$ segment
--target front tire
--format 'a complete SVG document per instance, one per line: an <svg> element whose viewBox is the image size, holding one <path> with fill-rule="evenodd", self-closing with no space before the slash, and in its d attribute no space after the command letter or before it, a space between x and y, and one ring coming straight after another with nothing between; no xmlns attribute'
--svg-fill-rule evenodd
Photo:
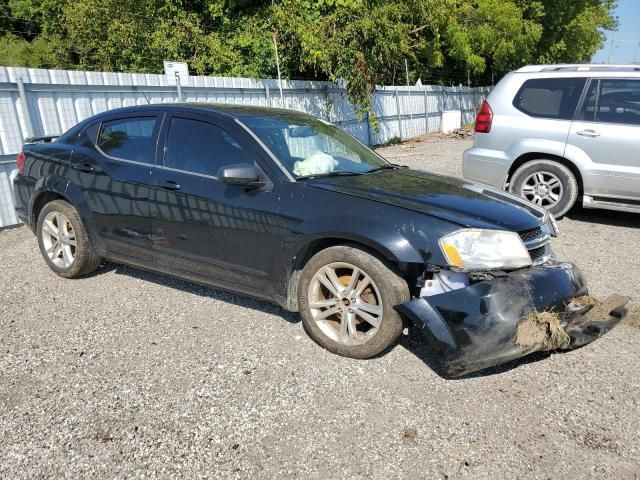
<svg viewBox="0 0 640 480"><path fill-rule="evenodd" d="M569 168L556 161L544 159L540 159L527 162L516 170L511 179L509 187L510 192L545 208L555 216L560 217L567 213L574 205L578 196L578 184L576 178Z"/></svg>
<svg viewBox="0 0 640 480"><path fill-rule="evenodd" d="M357 248L350 246L335 246L323 250L312 257L303 270L298 287L298 304L305 329L318 344L332 352L346 357L363 359L375 356L395 343L403 331L403 320L393 307L409 300L409 290L406 282L379 259Z"/></svg>
<svg viewBox="0 0 640 480"><path fill-rule="evenodd" d="M43 207L38 217L37 226L37 236L41 253L48 265L55 273L64 278L74 278L89 274L99 266L101 259L90 243L87 233L76 209L66 201L60 200L54 200Z"/></svg>

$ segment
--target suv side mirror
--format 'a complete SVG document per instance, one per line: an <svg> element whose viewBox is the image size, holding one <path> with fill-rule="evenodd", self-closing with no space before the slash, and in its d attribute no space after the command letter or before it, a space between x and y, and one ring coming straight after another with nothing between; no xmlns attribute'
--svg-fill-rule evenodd
<svg viewBox="0 0 640 480"><path fill-rule="evenodd" d="M260 181L259 175L256 168L253 164L244 163L240 164L228 165L220 168L217 175L218 180L225 184L230 185L247 186L245 187L259 188L265 185L265 183Z"/></svg>

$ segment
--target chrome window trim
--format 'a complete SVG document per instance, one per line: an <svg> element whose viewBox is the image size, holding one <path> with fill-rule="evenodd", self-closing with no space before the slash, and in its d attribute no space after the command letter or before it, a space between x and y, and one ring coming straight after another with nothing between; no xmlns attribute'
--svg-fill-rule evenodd
<svg viewBox="0 0 640 480"><path fill-rule="evenodd" d="M211 179L216 180L218 180L218 177L197 172L190 171L179 169L172 167L168 167L164 165L156 165L156 169L157 168L165 170L174 171L180 173L192 175Z"/></svg>

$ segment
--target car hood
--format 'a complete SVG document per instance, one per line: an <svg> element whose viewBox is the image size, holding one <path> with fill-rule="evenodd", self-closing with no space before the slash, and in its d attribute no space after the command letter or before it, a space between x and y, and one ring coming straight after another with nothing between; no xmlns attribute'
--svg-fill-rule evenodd
<svg viewBox="0 0 640 480"><path fill-rule="evenodd" d="M538 226L544 218L544 211L512 195L490 187L461 179L409 169L398 169L394 170L384 170L356 176L345 176L323 177L306 181L308 186L355 196L426 214L468 227L521 231Z"/></svg>

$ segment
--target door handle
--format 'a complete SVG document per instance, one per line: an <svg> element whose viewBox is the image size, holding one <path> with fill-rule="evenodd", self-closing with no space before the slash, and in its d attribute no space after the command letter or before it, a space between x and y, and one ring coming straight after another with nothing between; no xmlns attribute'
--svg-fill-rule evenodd
<svg viewBox="0 0 640 480"><path fill-rule="evenodd" d="M595 131L590 129L585 129L587 130L584 130L576 132L577 134L585 137L597 137L601 135L599 133Z"/></svg>
<svg viewBox="0 0 640 480"><path fill-rule="evenodd" d="M72 167L75 170L85 172L92 172L96 171L96 168L92 165L87 163L84 163L80 164L73 164Z"/></svg>
<svg viewBox="0 0 640 480"><path fill-rule="evenodd" d="M181 186L174 181L170 180L167 180L161 187L167 190L180 190Z"/></svg>

